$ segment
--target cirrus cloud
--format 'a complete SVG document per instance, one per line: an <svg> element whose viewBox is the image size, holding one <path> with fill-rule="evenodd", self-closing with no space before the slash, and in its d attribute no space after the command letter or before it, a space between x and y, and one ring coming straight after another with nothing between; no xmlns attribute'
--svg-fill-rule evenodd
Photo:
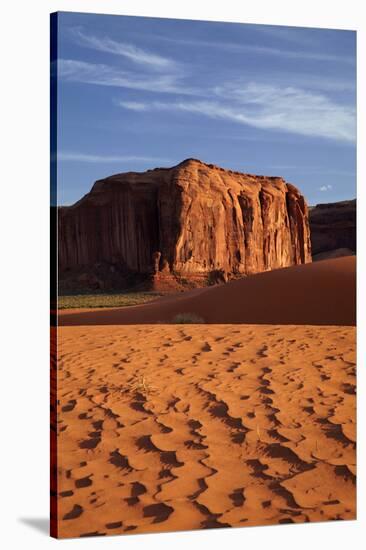
<svg viewBox="0 0 366 550"><path fill-rule="evenodd" d="M180 87L179 82L180 76L175 74L154 74L138 73L126 70L106 64L93 63L71 59L58 59L57 65L58 76L65 81L99 85L103 86L127 88L152 92L171 93L186 95L195 94L194 90L187 87Z"/></svg>
<svg viewBox="0 0 366 550"><path fill-rule="evenodd" d="M94 35L86 34L79 28L72 28L71 32L77 42L81 45L95 50L112 54L124 57L138 64L142 65L146 68L153 70L164 71L178 68L178 64L173 60L138 47L132 44L116 41L108 37L99 37Z"/></svg>
<svg viewBox="0 0 366 550"><path fill-rule="evenodd" d="M104 155L92 154L76 152L64 151L59 151L55 157L59 161L79 162L94 163L110 163L135 162L148 163L153 162L172 163L170 159L156 157L146 156L120 155Z"/></svg>
<svg viewBox="0 0 366 550"><path fill-rule="evenodd" d="M146 110L188 112L207 117L226 120L262 129L277 130L312 137L318 137L354 143L356 135L356 129L355 110L351 107L333 101L328 96L292 87L282 87L251 82L245 85L237 85L229 84L214 88L212 96L208 99L196 101L162 102L139 103L139 110ZM122 101L118 104L125 109L132 108L128 103Z"/></svg>

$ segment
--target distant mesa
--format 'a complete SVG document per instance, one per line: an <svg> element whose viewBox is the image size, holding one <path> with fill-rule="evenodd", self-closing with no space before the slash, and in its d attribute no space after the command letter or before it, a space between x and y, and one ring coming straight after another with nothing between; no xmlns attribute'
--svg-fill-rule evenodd
<svg viewBox="0 0 366 550"><path fill-rule="evenodd" d="M321 204L309 209L309 217L311 233L311 240L313 260L321 260L356 254L356 199L353 200Z"/></svg>
<svg viewBox="0 0 366 550"><path fill-rule="evenodd" d="M171 168L156 168L142 173L130 172L114 175L96 182L89 193L72 206L59 208L59 272L60 288L84 287L89 289L132 288L146 288L167 290L192 288L274 269L311 262L311 250L308 209L305 199L297 188L280 177L259 176L231 171L193 159L188 159Z"/></svg>

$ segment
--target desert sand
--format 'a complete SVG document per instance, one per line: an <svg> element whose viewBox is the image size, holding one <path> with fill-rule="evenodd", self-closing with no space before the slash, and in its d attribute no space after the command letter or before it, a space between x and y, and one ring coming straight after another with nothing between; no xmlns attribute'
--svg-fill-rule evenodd
<svg viewBox="0 0 366 550"><path fill-rule="evenodd" d="M355 519L356 514L356 429L355 410L356 372L354 312L355 265L353 258L341 258L249 277L243 280L127 309L60 314L61 325L58 336L58 537L68 537L316 521ZM153 324L183 312L193 312L203 317L208 324Z"/></svg>
<svg viewBox="0 0 366 550"><path fill-rule="evenodd" d="M222 325L139 326L64 327L59 329L58 506L60 537L114 534L345 519L355 518L355 329L351 327Z"/></svg>
<svg viewBox="0 0 366 550"><path fill-rule="evenodd" d="M101 310L62 310L59 314L59 325L99 325L159 323L171 322L177 314L194 313L203 319L205 323L301 324L324 325L355 325L356 309L356 256L350 256L316 262L262 273L242 278L224 285L208 287L166 297L139 306Z"/></svg>

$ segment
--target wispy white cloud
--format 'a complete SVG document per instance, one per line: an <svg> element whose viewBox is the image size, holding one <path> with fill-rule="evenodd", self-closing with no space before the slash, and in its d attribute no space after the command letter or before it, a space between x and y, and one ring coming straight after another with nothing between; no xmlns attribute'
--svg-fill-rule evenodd
<svg viewBox="0 0 366 550"><path fill-rule="evenodd" d="M356 176L356 172L353 170L346 170L334 168L330 168L318 167L315 165L310 165L304 166L297 164L273 164L269 167L276 170L282 170L295 171L298 173L302 173L329 176L344 176L349 177Z"/></svg>
<svg viewBox="0 0 366 550"><path fill-rule="evenodd" d="M332 185L325 185L323 186L322 186L318 189L323 192L324 192L332 190L333 186L332 188Z"/></svg>
<svg viewBox="0 0 366 550"><path fill-rule="evenodd" d="M356 80L351 78L340 78L331 77L328 75L301 73L294 71L288 72L282 72L276 71L275 73L270 75L270 79L262 81L263 85L270 82L272 85L281 86L285 82L287 86L306 90L331 93L346 92L355 92L356 86Z"/></svg>
<svg viewBox="0 0 366 550"><path fill-rule="evenodd" d="M139 162L143 163L152 162L160 162L170 164L174 161L168 160L170 159L156 157L142 156L116 155L100 155L90 154L75 152L62 152L62 151L57 154L57 160L62 161L78 162L95 163L118 163Z"/></svg>
<svg viewBox="0 0 366 550"><path fill-rule="evenodd" d="M324 38L326 37L334 41L338 41L340 32L349 33L353 31L343 31L331 29L318 28L298 27L263 25L256 25L256 31L263 35L266 35L278 41L296 45L302 47L309 47L314 48L314 46L321 47L324 43Z"/></svg>
<svg viewBox="0 0 366 550"><path fill-rule="evenodd" d="M80 28L74 28L72 32L76 41L83 46L129 59L135 65L132 69L101 63L93 63L71 59L59 59L58 64L58 73L61 78L67 81L185 96L198 96L193 100L182 99L177 102L160 102L120 101L119 106L137 112L144 112L149 110L166 111L189 112L216 119L226 120L262 129L277 130L294 134L327 138L345 142L355 142L355 109L343 103L337 103L332 97L333 92L349 92L354 90L354 81L328 78L316 75L291 74L283 75L275 73L270 85L266 82L235 81L213 86L208 83L200 88L191 88L185 79L188 75L182 65L174 60L125 42L119 42L108 37L99 37L87 34ZM252 52L256 54L283 56L298 59L340 60L339 56L311 51L307 47L298 52L292 48L282 49L252 44L221 43L177 38L177 42L229 49L234 52ZM197 68L191 66L192 75ZM167 40L175 40L173 36Z"/></svg>
<svg viewBox="0 0 366 550"><path fill-rule="evenodd" d="M246 85L228 84L214 89L216 100L187 101L173 102L154 102L144 104L144 109L189 112L217 119L222 119L263 129L278 130L308 136L327 138L347 142L355 142L355 112L353 108L336 103L326 96L295 88L264 85L253 82ZM121 107L129 108L122 102Z"/></svg>
<svg viewBox="0 0 366 550"><path fill-rule="evenodd" d="M350 56L328 53L320 51L313 51L309 49L294 49L293 47L281 48L269 46L264 46L256 44L251 44L217 41L211 41L195 39L189 39L160 36L154 36L162 40L187 46L213 48L240 54L244 53L251 54L256 54L273 57L281 57L287 59L316 61L323 62L340 62L352 65L356 65L354 57ZM303 46L308 46L308 44L303 44Z"/></svg>
<svg viewBox="0 0 366 550"><path fill-rule="evenodd" d="M186 95L191 95L200 93L184 85L183 81L186 76L186 66L172 59L138 47L133 44L116 41L106 36L100 37L84 33L81 28L74 28L69 31L74 39L82 46L106 53L125 58L133 63L118 65L107 63L89 62L73 59L60 59L57 64L59 77L68 81L107 86L127 88L152 92L170 93Z"/></svg>
<svg viewBox="0 0 366 550"><path fill-rule="evenodd" d="M304 51L289 49L283 49L271 47L248 45L243 47L247 52L251 52L259 54L286 58L290 59L299 60L301 59L314 61L335 62L339 63L340 62L347 63L353 65L355 64L355 60L351 57L320 52Z"/></svg>
<svg viewBox="0 0 366 550"><path fill-rule="evenodd" d="M71 31L75 39L80 45L100 51L113 54L124 57L138 64L143 65L145 68L162 71L175 69L179 66L175 61L168 58L146 50L139 48L132 44L116 41L105 36L101 37L86 34L79 28L74 28Z"/></svg>
<svg viewBox="0 0 366 550"><path fill-rule="evenodd" d="M118 87L155 92L180 94L185 95L191 95L196 93L196 91L187 87L180 85L180 76L173 74L156 74L136 73L105 64L92 63L70 59L61 59L57 61L58 72L58 76L64 80L68 81L92 84L105 86Z"/></svg>
<svg viewBox="0 0 366 550"><path fill-rule="evenodd" d="M146 104L141 102L125 101L121 101L117 102L120 106L130 110L137 111L146 111L148 108Z"/></svg>

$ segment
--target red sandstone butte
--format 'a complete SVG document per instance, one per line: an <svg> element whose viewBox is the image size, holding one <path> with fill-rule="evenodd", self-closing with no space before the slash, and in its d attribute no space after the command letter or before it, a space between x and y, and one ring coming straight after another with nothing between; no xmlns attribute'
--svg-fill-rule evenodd
<svg viewBox="0 0 366 550"><path fill-rule="evenodd" d="M90 274L96 265L107 264L112 271L139 275L154 274L155 279L176 278L208 280L211 274L219 273L225 279L310 262L311 250L307 203L297 188L280 177L257 176L228 170L193 159L188 159L171 168L156 168L142 173L130 172L114 175L96 182L89 193L72 206L59 208L59 266L60 274L74 270Z"/></svg>

